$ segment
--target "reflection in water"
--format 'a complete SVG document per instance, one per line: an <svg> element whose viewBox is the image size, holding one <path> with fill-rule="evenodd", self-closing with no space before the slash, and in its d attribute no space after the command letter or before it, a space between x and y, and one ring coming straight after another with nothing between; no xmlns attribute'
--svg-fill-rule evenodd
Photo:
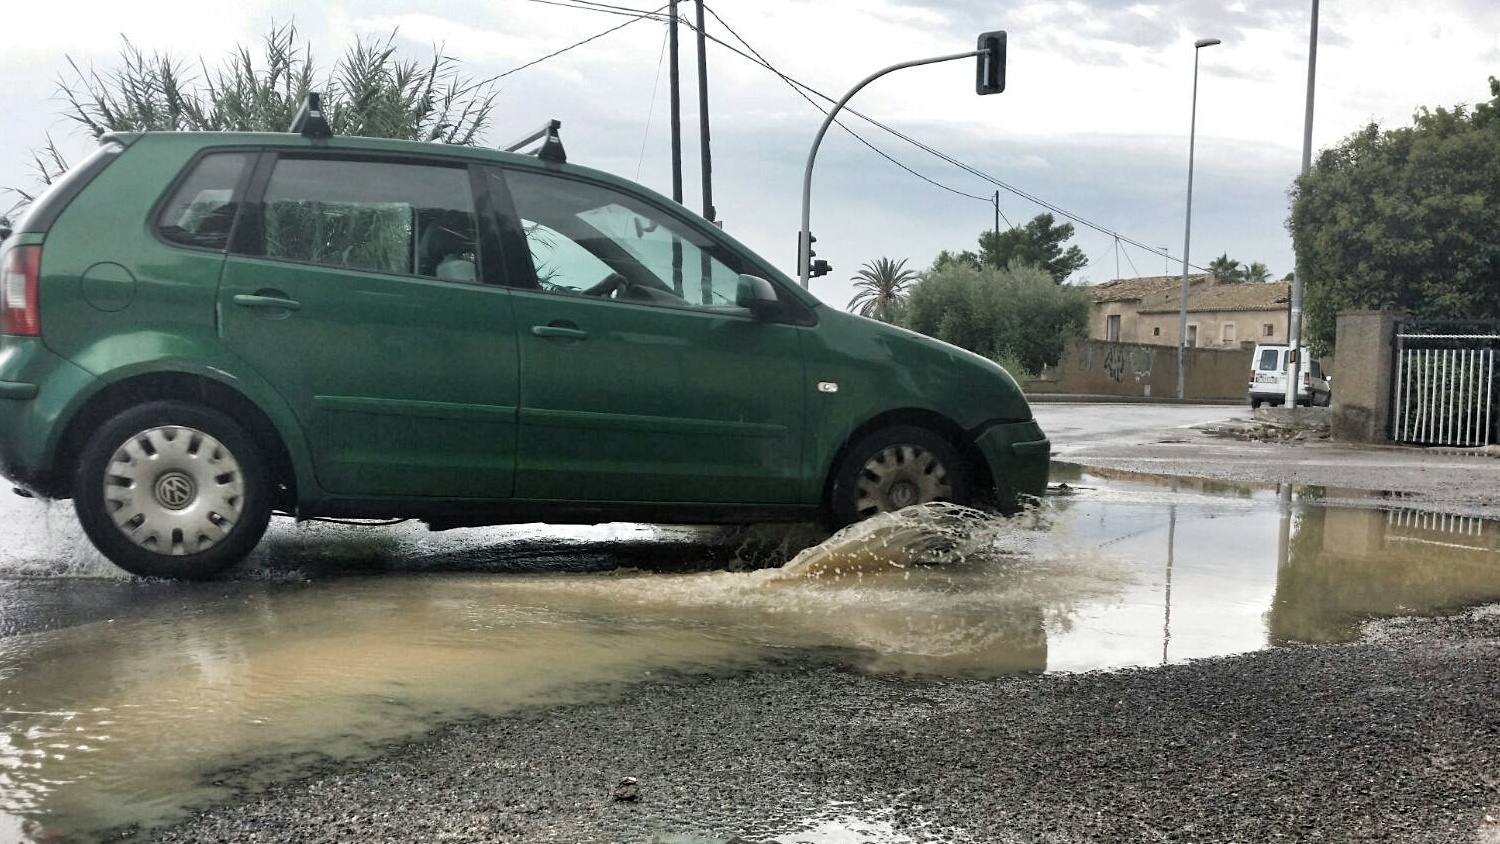
<svg viewBox="0 0 1500 844"><path fill-rule="evenodd" d="M300 566L312 579L256 576L191 593L167 583L141 586L181 596L130 617L0 638L0 839L70 833L164 818L322 759L351 757L457 718L617 694L634 682L673 671L700 674L822 659L869 671L971 676L1141 666L1252 650L1273 642L1348 642L1368 616L1429 612L1500 599L1500 560L1494 523L1395 510L1324 506L1322 492L1082 475L1079 492L1014 521L940 505L858 525L804 552L781 569L745 572L590 571L600 559L635 566L652 548L636 527L599 528L558 555L543 528L527 528L465 553L451 537L419 549L407 534L308 550L272 543L271 572ZM376 555L380 576L350 575ZM416 549L406 572L393 549ZM663 553L684 554L681 542L662 544Z"/></svg>

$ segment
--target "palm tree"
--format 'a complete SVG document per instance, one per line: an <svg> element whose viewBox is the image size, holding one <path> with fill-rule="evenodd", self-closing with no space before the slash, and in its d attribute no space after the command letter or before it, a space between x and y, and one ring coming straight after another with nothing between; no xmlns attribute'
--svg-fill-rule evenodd
<svg viewBox="0 0 1500 844"><path fill-rule="evenodd" d="M1210 262L1208 270L1215 280L1222 282L1237 282L1243 280L1244 272L1237 260L1230 259L1226 253Z"/></svg>
<svg viewBox="0 0 1500 844"><path fill-rule="evenodd" d="M1253 262L1243 271L1242 278L1246 281L1252 283L1262 283L1270 281L1271 277L1271 273L1266 265L1260 262Z"/></svg>
<svg viewBox="0 0 1500 844"><path fill-rule="evenodd" d="M885 256L870 262L866 262L850 280L855 282L856 293L849 303L848 309L864 316L888 322L893 318L895 309L904 300L907 288L918 280L919 276L915 271L905 268L908 259L894 260Z"/></svg>

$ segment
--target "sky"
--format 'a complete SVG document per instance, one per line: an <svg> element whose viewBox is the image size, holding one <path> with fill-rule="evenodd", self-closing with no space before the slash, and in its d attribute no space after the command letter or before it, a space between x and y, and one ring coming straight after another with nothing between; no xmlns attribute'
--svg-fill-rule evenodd
<svg viewBox="0 0 1500 844"><path fill-rule="evenodd" d="M980 31L1008 31L1007 92L978 98L971 60L900 71L865 88L851 106L1011 185L1139 242L1182 256L1195 39L1217 37L1225 43L1201 51L1191 261L1203 265L1219 254L1268 264L1277 278L1292 269L1287 192L1300 168L1310 0L1032 0L714 0L709 6L779 70L835 97L878 67L905 59L971 50ZM428 56L436 44L477 76L497 75L626 20L620 17L531 0L339 0L317 3L282 0L153 0L152 4L55 0L8 7L0 26L0 187L33 185L30 155L49 132L69 156L82 156L93 143L63 117L56 84L72 63L105 72L115 65L122 39L212 67L239 43L255 43L274 22L294 21L323 67L355 39L391 34L410 56ZM1487 76L1500 74L1500 4L1489 0L1325 0L1322 7L1314 146L1324 149L1368 123L1404 125L1416 108L1487 100ZM835 128L821 148L814 179L811 227L834 271L812 285L822 299L842 307L850 295L849 277L864 262L887 255L924 268L940 249L973 249L977 234L993 225L992 185L853 117L849 125L905 165L974 199L937 188L897 168ZM499 81L496 114L485 141L499 146L557 117L570 161L626 176L668 195L671 186L664 24L644 20ZM708 59L715 204L726 229L793 276L802 166L821 116L773 74L710 42ZM1181 271L1152 255L1080 225L1075 241L1091 259L1075 282ZM695 52L690 29L682 32L684 204L701 209ZM1044 209L1002 190L1000 211L1018 225ZM735 39L711 18L708 31L731 42ZM611 0L641 7L653 0Z"/></svg>

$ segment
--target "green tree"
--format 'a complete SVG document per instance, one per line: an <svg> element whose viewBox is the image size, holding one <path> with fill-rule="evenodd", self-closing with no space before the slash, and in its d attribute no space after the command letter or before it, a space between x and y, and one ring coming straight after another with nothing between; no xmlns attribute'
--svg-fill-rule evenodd
<svg viewBox="0 0 1500 844"><path fill-rule="evenodd" d="M1073 237L1075 229L1071 223L1056 224L1053 215L1044 212L1022 226L999 232L987 231L979 235L980 252L978 257L983 266L997 268L1019 265L1029 265L1042 268L1059 284L1088 263L1086 255L1076 246L1063 246Z"/></svg>
<svg viewBox="0 0 1500 844"><path fill-rule="evenodd" d="M401 56L393 34L356 40L325 72L314 63L309 45L300 41L295 25L273 25L257 49L242 44L213 68L202 58L191 64L163 52L146 53L125 39L116 66L106 71L82 67L69 57L70 73L59 82L59 98L66 104L64 115L94 137L117 131L286 131L308 90L321 91L324 110L335 133L470 145L477 142L490 122L496 94L491 79L476 79L462 72L457 61L437 48L422 61ZM67 167L50 139L34 159L39 182L48 183Z"/></svg>
<svg viewBox="0 0 1500 844"><path fill-rule="evenodd" d="M914 271L906 268L907 259L896 261L884 256L873 261L865 263L851 279L855 284L856 293L847 307L860 315L891 323L905 298L907 288L916 282L920 276Z"/></svg>
<svg viewBox="0 0 1500 844"><path fill-rule="evenodd" d="M1310 337L1321 350L1332 348L1337 312L1346 309L1398 308L1424 318L1500 318L1500 133L1500 80L1490 79L1492 101L1470 108L1418 110L1411 125L1385 131L1373 123L1320 154L1311 172L1295 186L1290 224L1305 285L1305 307Z"/></svg>
<svg viewBox="0 0 1500 844"><path fill-rule="evenodd" d="M1242 271L1242 279L1247 282L1252 283L1265 283L1271 280L1272 274L1269 269L1264 263L1258 262L1252 262Z"/></svg>
<svg viewBox="0 0 1500 844"><path fill-rule="evenodd" d="M1004 269L976 268L955 262L929 272L922 281L911 288L901 315L901 325L994 359L1016 362L1026 373L1037 373L1046 365L1054 365L1061 359L1067 339L1085 335L1091 299L1083 288L1056 284L1051 274L1033 267L1015 266Z"/></svg>
<svg viewBox="0 0 1500 844"><path fill-rule="evenodd" d="M1211 262L1208 267L1210 274L1215 280L1220 282L1235 283L1244 280L1244 272L1237 260L1230 259L1226 253Z"/></svg>

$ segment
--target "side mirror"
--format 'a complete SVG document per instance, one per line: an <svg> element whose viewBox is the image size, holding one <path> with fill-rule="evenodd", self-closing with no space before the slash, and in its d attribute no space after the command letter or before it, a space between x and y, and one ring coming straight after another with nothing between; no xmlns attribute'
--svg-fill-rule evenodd
<svg viewBox="0 0 1500 844"><path fill-rule="evenodd" d="M781 313L781 305L774 286L764 278L746 274L740 274L738 280L736 305L749 311L755 319L772 319Z"/></svg>

